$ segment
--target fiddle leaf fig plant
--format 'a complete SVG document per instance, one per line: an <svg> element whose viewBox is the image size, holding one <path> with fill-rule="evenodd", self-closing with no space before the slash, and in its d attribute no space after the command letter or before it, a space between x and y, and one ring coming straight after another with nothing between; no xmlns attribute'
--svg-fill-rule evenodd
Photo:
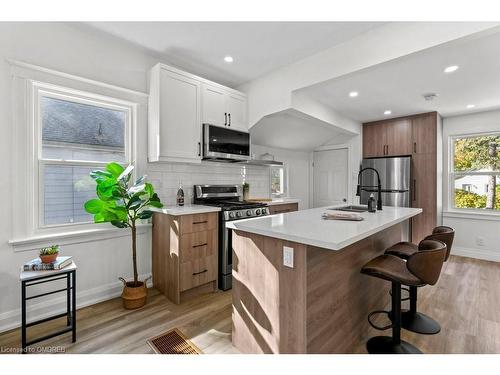
<svg viewBox="0 0 500 375"><path fill-rule="evenodd" d="M90 173L90 177L96 182L96 192L97 198L87 201L84 205L86 211L94 216L94 223L101 223L108 222L119 228L130 228L132 232L132 254L133 260L134 286L139 286L137 267L136 250L136 224L138 219L150 219L153 213L150 209L163 207L163 206L151 183L146 182L146 176L142 176L133 181L132 174L134 168L131 164L126 168L115 162L112 162L106 165L105 170L95 170ZM120 278L124 283L124 279Z"/></svg>

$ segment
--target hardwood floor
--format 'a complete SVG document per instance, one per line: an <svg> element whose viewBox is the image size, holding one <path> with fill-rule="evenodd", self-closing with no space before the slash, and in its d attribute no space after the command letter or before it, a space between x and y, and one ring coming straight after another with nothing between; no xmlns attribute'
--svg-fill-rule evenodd
<svg viewBox="0 0 500 375"><path fill-rule="evenodd" d="M148 338L175 327L179 329L205 353L238 353L231 343L231 292L217 292L203 295L180 305L175 305L155 290L150 290L147 306L138 310L128 311L123 309L119 298L77 310L77 342L73 344L68 334L38 344L39 347L64 346L67 353L153 353L146 342ZM419 310L431 316L440 322L442 330L439 334L430 336L414 334L403 330L402 337L418 347L425 353L500 353L500 263L484 261L467 258L452 256L444 267L437 286L419 288ZM0 347L20 347L20 329L0 334ZM365 339L354 348L355 353L366 353L364 343L370 337L381 333L371 328ZM34 327L30 333L38 335L37 330L55 328L57 324L64 324L62 320L49 323L43 327ZM390 335L390 331L386 331L381 334Z"/></svg>

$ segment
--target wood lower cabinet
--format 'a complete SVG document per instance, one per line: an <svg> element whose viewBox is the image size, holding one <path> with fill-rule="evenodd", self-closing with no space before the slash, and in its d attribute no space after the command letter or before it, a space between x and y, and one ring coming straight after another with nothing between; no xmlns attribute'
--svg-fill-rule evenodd
<svg viewBox="0 0 500 375"><path fill-rule="evenodd" d="M271 215L276 214L291 212L298 211L298 203L285 203L281 204L269 205L269 212Z"/></svg>
<svg viewBox="0 0 500 375"><path fill-rule="evenodd" d="M153 216L153 253L152 257L153 283L154 287L162 292L172 301L178 304L195 294L209 290L215 290L217 286L218 229L218 213L209 213L177 216L173 216L155 212Z"/></svg>
<svg viewBox="0 0 500 375"><path fill-rule="evenodd" d="M423 213L412 219L412 242L417 243L432 232L433 228L437 225L437 186L438 182L437 169L438 121L440 116L435 112L426 113L393 119L371 122L363 124L363 158L402 156L412 156L412 184L411 188L412 198L411 207L423 208Z"/></svg>

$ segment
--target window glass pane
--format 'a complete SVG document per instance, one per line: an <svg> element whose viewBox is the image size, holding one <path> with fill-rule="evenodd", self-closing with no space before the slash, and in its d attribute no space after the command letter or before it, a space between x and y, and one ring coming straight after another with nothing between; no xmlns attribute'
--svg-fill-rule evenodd
<svg viewBox="0 0 500 375"><path fill-rule="evenodd" d="M456 172L471 171L500 171L500 135L492 135L488 136L466 137L454 140L454 169Z"/></svg>
<svg viewBox="0 0 500 375"><path fill-rule="evenodd" d="M481 175L467 175L463 176L456 176L454 183L455 190L454 195L454 200L455 208L461 208L486 209L495 211L500 210L500 175L495 176Z"/></svg>
<svg viewBox="0 0 500 375"><path fill-rule="evenodd" d="M271 193L274 195L282 195L284 192L284 168L282 167L271 167Z"/></svg>
<svg viewBox="0 0 500 375"><path fill-rule="evenodd" d="M93 167L46 165L43 169L43 173L44 195L43 199L44 225L49 225L88 222L93 220L92 216L86 213L83 206L86 201L96 197L95 187L95 183L89 176L90 171L97 168Z"/></svg>
<svg viewBox="0 0 500 375"><path fill-rule="evenodd" d="M111 161L125 162L125 157L124 137L127 118L127 112L48 97L41 97L42 135L42 157L49 159L100 161L106 162Z"/></svg>

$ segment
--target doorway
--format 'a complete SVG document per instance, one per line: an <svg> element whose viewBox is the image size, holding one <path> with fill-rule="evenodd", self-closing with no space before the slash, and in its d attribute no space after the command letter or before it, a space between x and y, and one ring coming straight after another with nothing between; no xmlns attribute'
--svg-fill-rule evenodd
<svg viewBox="0 0 500 375"><path fill-rule="evenodd" d="M348 198L348 159L349 155L348 148L335 149L316 151L313 152L313 207L322 207L330 205L346 203Z"/></svg>

